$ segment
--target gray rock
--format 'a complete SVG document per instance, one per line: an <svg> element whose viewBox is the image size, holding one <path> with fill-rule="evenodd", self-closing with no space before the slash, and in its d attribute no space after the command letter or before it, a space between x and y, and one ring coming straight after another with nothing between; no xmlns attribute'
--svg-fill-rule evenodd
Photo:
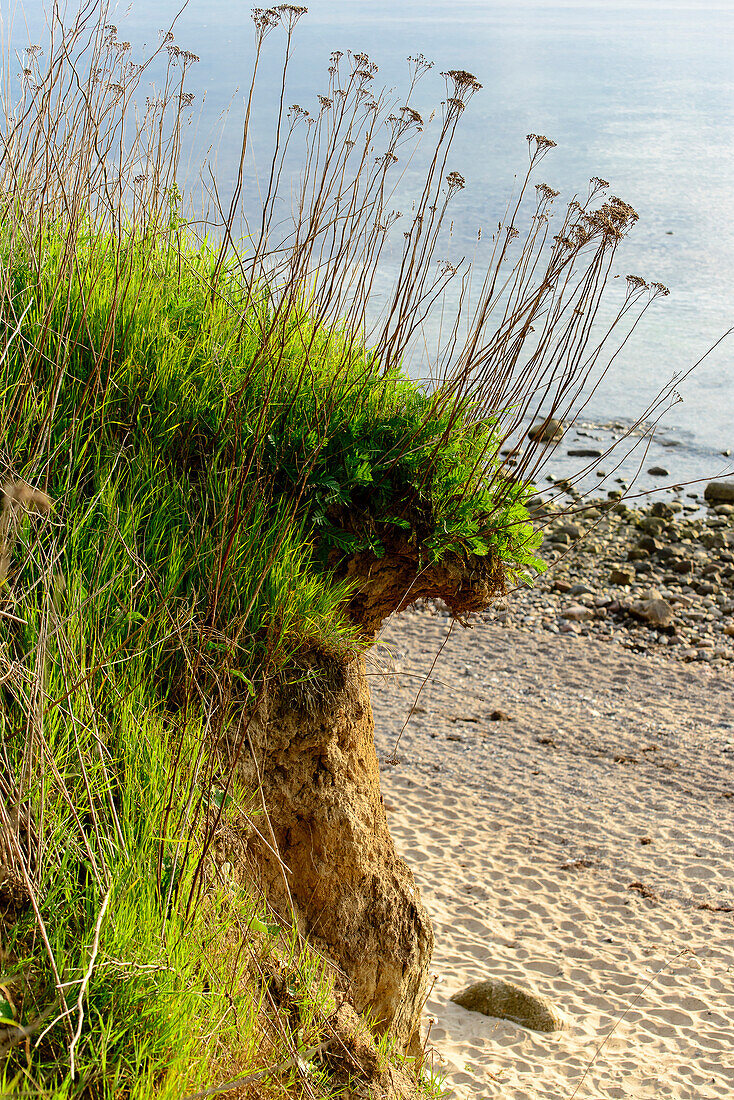
<svg viewBox="0 0 734 1100"><path fill-rule="evenodd" d="M653 466L647 470L649 475L654 476L658 476L665 477L669 476L669 471L665 468L661 466Z"/></svg>
<svg viewBox="0 0 734 1100"><path fill-rule="evenodd" d="M562 1030L565 1023L564 1017L548 998L510 982L499 979L492 978L474 983L451 997L451 1001L470 1011L501 1019L506 1019L527 1028L540 1032L548 1033Z"/></svg>
<svg viewBox="0 0 734 1100"><path fill-rule="evenodd" d="M707 501L711 501L719 503L734 503L734 481L712 481L707 484L704 492L704 496Z"/></svg>
<svg viewBox="0 0 734 1100"><path fill-rule="evenodd" d="M563 434L563 425L561 421L553 418L546 418L548 419L538 421L532 425L527 434L532 441L549 442L560 440Z"/></svg>
<svg viewBox="0 0 734 1100"><path fill-rule="evenodd" d="M567 451L568 456L573 457L592 457L597 458L602 457L602 451L597 448L583 447L569 448Z"/></svg>

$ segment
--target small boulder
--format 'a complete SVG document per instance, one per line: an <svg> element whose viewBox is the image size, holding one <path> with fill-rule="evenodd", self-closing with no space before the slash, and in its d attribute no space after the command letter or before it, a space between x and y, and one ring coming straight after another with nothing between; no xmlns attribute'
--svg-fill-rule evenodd
<svg viewBox="0 0 734 1100"><path fill-rule="evenodd" d="M673 624L674 614L672 607L663 598L649 598L636 601L630 605L630 611L636 617L646 622L652 627L664 629Z"/></svg>
<svg viewBox="0 0 734 1100"><path fill-rule="evenodd" d="M501 1019L506 1019L534 1031L550 1033L562 1030L565 1022L564 1017L548 998L510 982L500 979L491 978L486 980L476 982L451 997L451 1001L468 1010Z"/></svg>
<svg viewBox="0 0 734 1100"><path fill-rule="evenodd" d="M532 425L527 434L531 440L545 443L560 440L563 435L563 425L561 421L553 418L546 418L548 419L538 421Z"/></svg>
<svg viewBox="0 0 734 1100"><path fill-rule="evenodd" d="M630 566L619 566L611 569L609 576L609 582L613 585L631 585L635 583L636 577L636 570Z"/></svg>
<svg viewBox="0 0 734 1100"><path fill-rule="evenodd" d="M653 466L647 470L649 475L654 476L665 477L669 476L669 471L665 468L661 466Z"/></svg>
<svg viewBox="0 0 734 1100"><path fill-rule="evenodd" d="M561 613L561 617L566 620L573 621L581 621L595 618L595 613L593 609L579 604L574 604L564 609Z"/></svg>
<svg viewBox="0 0 734 1100"><path fill-rule="evenodd" d="M583 447L576 447L566 450L569 457L578 457L601 458L603 453L599 448Z"/></svg>
<svg viewBox="0 0 734 1100"><path fill-rule="evenodd" d="M636 549L644 551L650 554L655 553L662 549L663 544L651 535L645 535L636 543Z"/></svg>
<svg viewBox="0 0 734 1100"><path fill-rule="evenodd" d="M578 525L569 521L568 523L559 524L556 528L557 532L562 533L568 536L570 540L575 540L581 538L583 534L583 529Z"/></svg>
<svg viewBox="0 0 734 1100"><path fill-rule="evenodd" d="M708 482L704 492L705 499L710 502L723 503L734 503L734 481L719 481Z"/></svg>

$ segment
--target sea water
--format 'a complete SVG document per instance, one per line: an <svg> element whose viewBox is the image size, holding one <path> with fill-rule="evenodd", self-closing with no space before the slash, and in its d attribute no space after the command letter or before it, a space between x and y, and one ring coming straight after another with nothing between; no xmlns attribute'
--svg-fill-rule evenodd
<svg viewBox="0 0 734 1100"><path fill-rule="evenodd" d="M680 389L683 400L670 410L647 457L642 459L643 484L647 467L662 462L676 481L713 476L732 467L722 452L734 448L734 335L705 355L734 322L734 4L726 0L312 0L297 29L287 101L315 109L317 93L326 90L329 56L334 49L366 52L380 67L375 84L406 88L408 56L422 53L436 65L420 85L413 102L426 116L446 94L440 71L466 68L484 85L465 111L448 166L465 176L466 187L454 204L450 259L476 256L478 231L495 227L527 163L526 133L544 133L558 143L543 164L540 177L567 198L585 195L589 177L600 176L639 212L640 220L621 247L616 270L663 282L671 295L656 302L584 411L586 431L606 445L616 423L630 424L666 382L707 356ZM204 155L214 158L221 192L228 197L239 156L239 124L253 57L254 37L249 5L229 0L190 0L175 26L176 42L201 56L188 84L197 97L184 158L193 187ZM282 56L277 31L265 44L246 190L256 190L257 157L264 166ZM155 45L182 5L176 0L125 3L112 11L121 38ZM40 6L25 5L30 36L40 27ZM406 194L419 183L420 157L401 183ZM568 469L562 446L551 464L558 474ZM433 333L429 324L424 346L430 348ZM609 291L622 295L622 278ZM411 370L423 369L413 355ZM628 478L636 463L622 469Z"/></svg>

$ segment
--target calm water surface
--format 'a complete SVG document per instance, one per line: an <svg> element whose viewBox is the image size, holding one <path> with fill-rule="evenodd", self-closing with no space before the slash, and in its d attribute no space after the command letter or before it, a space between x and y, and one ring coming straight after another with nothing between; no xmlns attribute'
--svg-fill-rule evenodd
<svg viewBox="0 0 734 1100"><path fill-rule="evenodd" d="M559 144L544 163L541 177L568 197L585 192L589 176L600 175L640 213L640 221L623 247L619 271L638 273L670 286L671 297L657 303L586 412L598 422L632 419L674 372L686 370L734 323L734 3L657 0L453 0L313 0L298 29L288 101L311 107L324 87L331 50L365 51L381 67L376 83L405 87L406 57L422 52L437 65L420 86L415 104L428 114L445 93L439 71L459 67L473 72L484 85L465 113L449 166L463 173L468 183L454 210L456 225L453 244L459 255L473 255L478 228L495 225L526 162L525 134L531 130L549 135ZM249 5L231 0L192 0L177 23L176 40L202 57L188 86L198 94L191 165L215 143L220 183L231 179L238 150L238 119L254 48ZM728 462L719 452L734 447L734 336L708 357L682 389L683 400L666 418L665 437L678 446L665 452L674 477L700 477L725 470ZM114 12L121 38L153 43L181 5L164 0L126 5ZM275 34L269 41L260 89L262 131L266 130L278 80L279 45ZM31 30L39 12L25 6ZM255 151L262 140L264 157L266 132L255 133Z"/></svg>

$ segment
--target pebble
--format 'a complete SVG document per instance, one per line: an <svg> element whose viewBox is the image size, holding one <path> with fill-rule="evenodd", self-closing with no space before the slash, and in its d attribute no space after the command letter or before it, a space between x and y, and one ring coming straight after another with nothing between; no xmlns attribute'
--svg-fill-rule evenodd
<svg viewBox="0 0 734 1100"><path fill-rule="evenodd" d="M552 566L548 573L538 577L534 588L518 589L500 615L490 610L488 618L527 630L567 634L582 634L617 643L638 652L657 653L665 660L730 662L734 660L734 505L709 496L709 508L694 507L695 515L687 513L681 500L671 499L633 507L604 499L584 499L563 508L534 497L532 517L545 536L539 555Z"/></svg>

